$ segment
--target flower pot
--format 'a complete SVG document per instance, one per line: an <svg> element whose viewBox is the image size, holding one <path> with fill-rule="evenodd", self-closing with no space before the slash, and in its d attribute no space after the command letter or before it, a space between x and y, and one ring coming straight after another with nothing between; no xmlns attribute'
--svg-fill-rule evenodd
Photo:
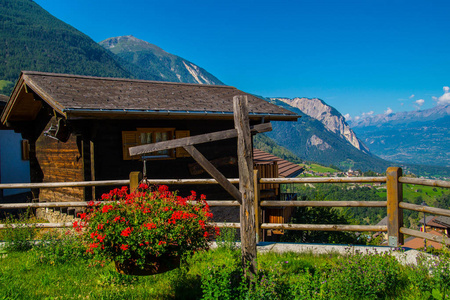
<svg viewBox="0 0 450 300"><path fill-rule="evenodd" d="M134 260L127 260L122 263L116 261L115 263L116 271L122 274L127 275L135 275L142 276L153 275L162 273L178 268L180 265L180 256L162 256L158 257L152 256L146 258L146 263L142 268L136 265Z"/></svg>

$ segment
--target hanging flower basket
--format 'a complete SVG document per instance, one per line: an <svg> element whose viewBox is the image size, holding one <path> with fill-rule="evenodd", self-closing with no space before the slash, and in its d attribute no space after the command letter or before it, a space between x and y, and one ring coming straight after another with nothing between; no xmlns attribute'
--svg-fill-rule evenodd
<svg viewBox="0 0 450 300"><path fill-rule="evenodd" d="M92 254L98 260L108 259L115 262L117 270L124 274L134 274L138 275L162 273L179 266L180 257L187 253L206 249L211 236L218 233L218 228L207 228L206 224L212 215L203 195L198 200L194 191L187 197L180 197L175 192L170 192L167 186L151 187L145 184L141 184L136 192L128 194L127 187L113 190L109 193L102 196L102 201L89 203L89 212L80 214L81 222L74 222L74 228L82 233L86 240L87 252Z"/></svg>

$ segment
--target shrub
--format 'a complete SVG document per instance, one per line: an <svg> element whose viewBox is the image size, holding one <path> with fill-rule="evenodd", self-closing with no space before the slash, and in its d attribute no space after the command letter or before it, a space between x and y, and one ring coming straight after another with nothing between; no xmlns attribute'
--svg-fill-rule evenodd
<svg viewBox="0 0 450 300"><path fill-rule="evenodd" d="M356 254L338 257L334 265L327 267L326 272L321 271L324 275L323 279L326 284L326 288L330 293L339 295L343 298L365 298L374 299L386 297L394 294L404 281L401 275L401 267L398 261L389 253L377 254L379 253L354 253Z"/></svg>
<svg viewBox="0 0 450 300"><path fill-rule="evenodd" d="M62 264L74 260L85 259L87 258L85 245L83 245L79 235L78 235L72 230L68 230L62 237L57 233L50 233L43 235L42 239L43 241L36 246L31 252L37 260L38 262L51 265L56 264Z"/></svg>
<svg viewBox="0 0 450 300"><path fill-rule="evenodd" d="M36 219L32 216L30 212L20 215L15 219L10 216L6 216L5 222L6 226L2 233L3 239L5 242L5 249L8 251L26 251L32 248L35 242L33 240L37 233L37 230L33 223L36 223Z"/></svg>
<svg viewBox="0 0 450 300"><path fill-rule="evenodd" d="M217 236L216 239L217 246L220 248L224 248L230 250L234 250L237 248L236 243L236 229L234 228L229 227L225 227L220 229L220 235Z"/></svg>

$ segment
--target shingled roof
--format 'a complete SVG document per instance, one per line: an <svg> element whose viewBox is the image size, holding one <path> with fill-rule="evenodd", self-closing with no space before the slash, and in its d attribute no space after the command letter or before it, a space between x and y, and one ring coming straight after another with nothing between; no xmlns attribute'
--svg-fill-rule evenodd
<svg viewBox="0 0 450 300"><path fill-rule="evenodd" d="M285 178L291 178L296 177L304 171L303 167L280 158L258 149L254 148L253 151L254 160L255 164L260 164L271 163L276 161L278 166L278 176Z"/></svg>
<svg viewBox="0 0 450 300"><path fill-rule="evenodd" d="M221 117L232 118L233 114L233 95L248 95L250 118L264 118L268 120L295 120L299 117L294 113L230 86L205 85L124 79L95 77L37 72L23 71L6 108L7 113L2 115L2 122L15 117L14 105L23 106L14 102L23 101L20 96L21 90L31 91L59 113L67 118L97 117L101 114L112 114L119 117L125 115L142 116L157 115L191 117L205 116L215 118ZM17 112L17 117L22 117Z"/></svg>

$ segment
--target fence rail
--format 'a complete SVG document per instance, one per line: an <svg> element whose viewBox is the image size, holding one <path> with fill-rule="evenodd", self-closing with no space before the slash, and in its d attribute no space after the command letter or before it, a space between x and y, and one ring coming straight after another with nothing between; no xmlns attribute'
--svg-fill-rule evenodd
<svg viewBox="0 0 450 300"><path fill-rule="evenodd" d="M419 205L403 202L402 184L410 184L450 188L450 181L420 179L401 176L401 168L388 168L388 176L380 177L324 177L292 178L255 178L257 185L266 184L297 184L320 183L386 183L387 193L387 201L261 201L257 198L255 210L258 216L261 211L261 207L386 207L388 215L388 225L350 225L328 224L298 224L276 223L263 223L260 217L256 218L257 233L263 229L290 230L331 231L388 232L388 238L390 246L399 246L403 240L403 234L449 244L449 239L403 227L402 208L420 212L450 217L450 210ZM37 188L82 187L132 185L133 179L121 180L73 182L39 183L0 184L0 189ZM0 209L31 208L49 208L86 207L89 202L85 201L75 202L17 203L0 203ZM215 179L151 179L146 182L152 184L178 185L219 184ZM240 206L240 202L233 200L207 200L209 206L235 207ZM63 228L72 226L71 222L64 223L39 223L26 225L41 228ZM217 222L208 224L222 228L226 227L239 228L241 223ZM233 184L239 184L239 179L227 179ZM24 226L24 224L9 224L8 226L17 227ZM8 227L4 224L0 224L0 229ZM259 190L257 186L255 195L259 195Z"/></svg>

